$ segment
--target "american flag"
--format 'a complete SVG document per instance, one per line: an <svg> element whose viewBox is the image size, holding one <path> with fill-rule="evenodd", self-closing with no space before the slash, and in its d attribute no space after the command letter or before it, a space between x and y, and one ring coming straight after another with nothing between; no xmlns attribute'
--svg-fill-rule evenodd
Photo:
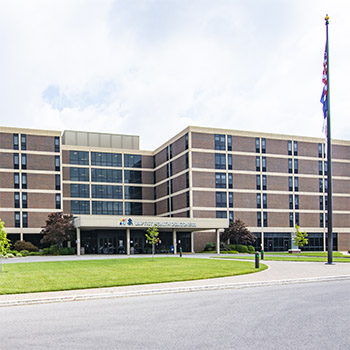
<svg viewBox="0 0 350 350"><path fill-rule="evenodd" d="M323 74L322 81L324 85L320 102L323 104L323 108L324 120L323 130L326 130L326 122L328 107L327 97L328 95L328 64L327 45L327 41L326 43L325 51L324 55L323 70Z"/></svg>

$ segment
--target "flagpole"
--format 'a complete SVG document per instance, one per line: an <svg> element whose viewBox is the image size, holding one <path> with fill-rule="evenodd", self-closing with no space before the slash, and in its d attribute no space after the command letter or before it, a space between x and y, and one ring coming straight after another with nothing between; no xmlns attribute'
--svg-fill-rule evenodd
<svg viewBox="0 0 350 350"><path fill-rule="evenodd" d="M328 189L327 193L328 215L328 235L327 239L328 247L328 260L327 264L333 264L333 231L332 208L332 158L331 135L331 126L330 103L330 96L329 61L329 42L328 33L329 17L330 16L326 15L325 20L326 29L327 61L327 113L327 173L327 177Z"/></svg>

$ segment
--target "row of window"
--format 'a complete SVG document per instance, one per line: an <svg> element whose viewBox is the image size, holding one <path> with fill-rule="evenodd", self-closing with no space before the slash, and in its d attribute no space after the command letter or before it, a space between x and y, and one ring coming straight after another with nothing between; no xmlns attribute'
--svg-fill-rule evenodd
<svg viewBox="0 0 350 350"><path fill-rule="evenodd" d="M225 192L216 192L216 207L227 207L227 193ZM228 194L228 203L230 208L233 208L233 194L234 193L230 192Z"/></svg>
<svg viewBox="0 0 350 350"><path fill-rule="evenodd" d="M19 138L19 134L13 134L13 149L15 150L19 150L19 139L21 142L21 150L27 150L27 135L25 134L21 134ZM58 137L54 137L54 151L56 152L60 152L60 138Z"/></svg>
<svg viewBox="0 0 350 350"><path fill-rule="evenodd" d="M91 152L91 165L94 166L122 167L122 154L116 153ZM77 165L89 165L89 152L85 151L70 151L70 164ZM142 156L138 155L124 154L124 167L137 168L142 168Z"/></svg>
<svg viewBox="0 0 350 350"><path fill-rule="evenodd" d="M19 228L20 226L21 228L21 219L20 212L15 212L14 215L15 223L15 227ZM22 227L28 227L28 213L26 212L22 212Z"/></svg>
<svg viewBox="0 0 350 350"><path fill-rule="evenodd" d="M22 189L26 189L28 188L27 181L27 174L22 172L21 177L19 173L14 173L14 187L15 189L19 189L20 187L20 178L21 180L21 187ZM57 174L55 176L55 188L56 190L60 190L61 188L60 176L61 175Z"/></svg>
<svg viewBox="0 0 350 350"><path fill-rule="evenodd" d="M19 169L20 167L19 162L19 158L20 158L18 153L14 153L13 156L13 163L14 169ZM27 169L27 154L21 154L21 169L23 170ZM60 171L60 156L55 156L54 162L55 166L55 171Z"/></svg>
<svg viewBox="0 0 350 350"><path fill-rule="evenodd" d="M122 170L111 169L107 169L91 168L91 182L101 182L122 183ZM89 168L82 168L70 167L70 181L89 181L90 177L89 176ZM137 183L142 184L142 172L135 170L124 170L124 183Z"/></svg>
<svg viewBox="0 0 350 350"><path fill-rule="evenodd" d="M123 202L112 202L96 201L92 201L92 215L123 215ZM71 214L83 214L90 215L90 201L85 201L71 200ZM125 205L125 211L124 215L142 215L142 203L126 202Z"/></svg>
<svg viewBox="0 0 350 350"><path fill-rule="evenodd" d="M15 192L14 195L14 207L16 208L20 208L20 194L19 192ZM22 195L22 208L28 208L28 194L25 192L23 192ZM55 203L55 208L57 209L61 209L61 196L60 194L56 194Z"/></svg>
<svg viewBox="0 0 350 350"><path fill-rule="evenodd" d="M91 192L92 198L115 199L123 199L123 186L103 185L91 185ZM70 184L70 197L90 198L90 190L89 185L85 184ZM124 186L124 199L142 199L142 187L130 186Z"/></svg>

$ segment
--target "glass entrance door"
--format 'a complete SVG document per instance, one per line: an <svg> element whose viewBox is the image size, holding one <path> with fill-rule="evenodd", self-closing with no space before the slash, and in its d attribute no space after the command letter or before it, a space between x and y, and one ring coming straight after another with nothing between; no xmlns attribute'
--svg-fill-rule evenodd
<svg viewBox="0 0 350 350"><path fill-rule="evenodd" d="M98 250L99 254L113 254L115 253L116 245L116 237L106 237L100 236L98 242Z"/></svg>

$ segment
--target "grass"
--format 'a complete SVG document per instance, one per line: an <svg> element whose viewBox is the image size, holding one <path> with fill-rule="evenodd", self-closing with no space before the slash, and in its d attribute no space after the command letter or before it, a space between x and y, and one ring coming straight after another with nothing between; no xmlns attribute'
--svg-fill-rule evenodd
<svg viewBox="0 0 350 350"><path fill-rule="evenodd" d="M308 256L327 257L329 253L320 251L317 252L313 251L311 252L305 251L300 253L300 256ZM266 252L263 254L268 255L284 255L291 256L293 255L287 252ZM350 256L347 256L343 254L340 252L333 252L333 257L340 257L349 258L350 260ZM294 255L296 255L295 253Z"/></svg>
<svg viewBox="0 0 350 350"><path fill-rule="evenodd" d="M213 278L245 274L256 272L266 269L266 265L261 264L259 269L255 269L255 265L251 262L245 262L204 259L178 258L156 258L153 262L152 258L142 258L134 259L123 259L49 262L27 263L16 263L3 265L3 271L0 275L0 294L10 294L66 290L109 287L168 282Z"/></svg>

